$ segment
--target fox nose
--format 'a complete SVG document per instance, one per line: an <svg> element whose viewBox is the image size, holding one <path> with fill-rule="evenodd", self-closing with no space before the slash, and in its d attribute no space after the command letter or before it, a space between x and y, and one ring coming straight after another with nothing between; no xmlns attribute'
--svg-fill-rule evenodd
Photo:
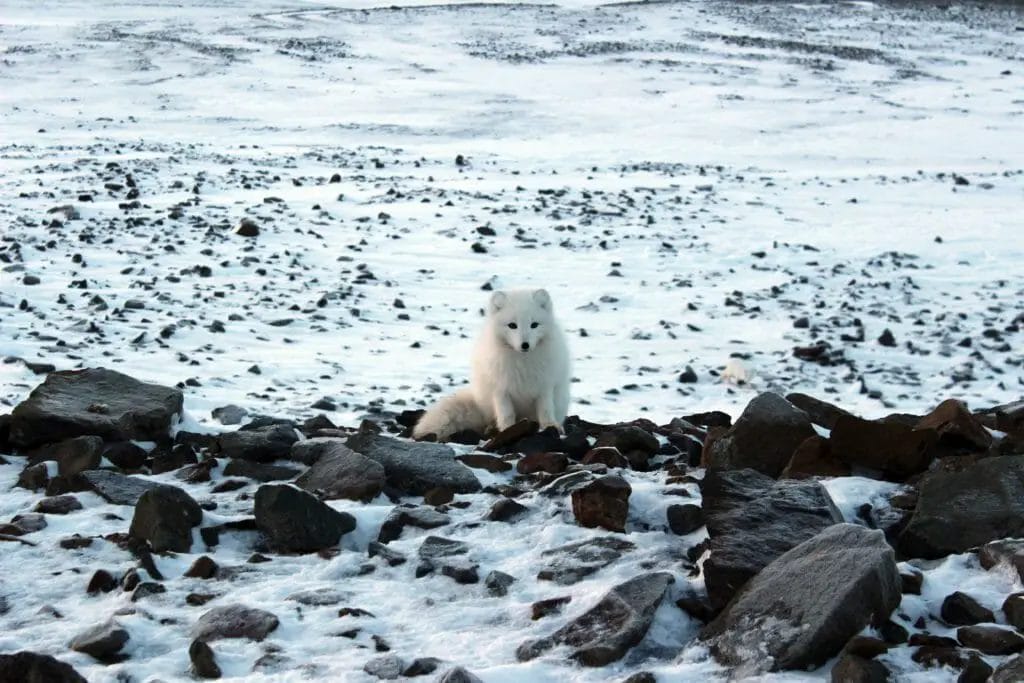
<svg viewBox="0 0 1024 683"><path fill-rule="evenodd" d="M523 342L521 345L521 350L524 351L528 351L531 345L527 342Z"/></svg>

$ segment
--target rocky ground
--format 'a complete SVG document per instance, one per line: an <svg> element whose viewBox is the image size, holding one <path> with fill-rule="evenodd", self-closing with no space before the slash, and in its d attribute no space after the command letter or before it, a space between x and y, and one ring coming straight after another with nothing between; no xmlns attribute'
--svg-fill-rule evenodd
<svg viewBox="0 0 1024 683"><path fill-rule="evenodd" d="M1021 424L1024 251L1019 216L1024 189L1020 4L684 2L378 6L281 0L168 4L9 0L0 18L0 679L24 680L31 670L76 680L58 660L92 681L222 678L365 681L412 675L488 681L883 680L1018 680L1021 619ZM574 361L572 414L563 437L523 425L504 435L460 435L458 444L415 444L402 438L420 408L466 380L468 355L488 289L546 286L568 335Z"/></svg>

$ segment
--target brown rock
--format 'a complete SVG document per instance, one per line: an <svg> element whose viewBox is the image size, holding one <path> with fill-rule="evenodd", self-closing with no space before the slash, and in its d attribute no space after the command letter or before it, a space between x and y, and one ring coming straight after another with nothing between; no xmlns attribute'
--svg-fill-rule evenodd
<svg viewBox="0 0 1024 683"><path fill-rule="evenodd" d="M941 609L942 619L950 625L971 625L983 622L994 622L995 618L993 613L979 604L974 598L957 590L944 599Z"/></svg>
<svg viewBox="0 0 1024 683"><path fill-rule="evenodd" d="M626 459L616 447L612 446L600 446L592 449L585 454L581 461L584 465L593 464L603 464L609 467L627 467L628 463Z"/></svg>
<svg viewBox="0 0 1024 683"><path fill-rule="evenodd" d="M934 430L943 442L954 447L980 451L987 450L992 444L992 436L975 416L971 414L964 403L954 399L947 399L941 403L930 413L921 419L914 428L918 430Z"/></svg>
<svg viewBox="0 0 1024 683"><path fill-rule="evenodd" d="M1007 597L1002 606L1002 610L1006 617L1007 623L1024 632L1024 593L1014 593Z"/></svg>
<svg viewBox="0 0 1024 683"><path fill-rule="evenodd" d="M573 514L580 525L589 528L599 527L618 532L625 532L625 525L628 513L628 500L632 490L629 484L619 476L609 475L597 479L582 487L573 491L571 495Z"/></svg>
<svg viewBox="0 0 1024 683"><path fill-rule="evenodd" d="M1019 653L1024 650L1024 637L1012 630L993 625L983 624L977 624L960 627L957 631L957 638L964 646L972 648L988 655L1006 655Z"/></svg>
<svg viewBox="0 0 1024 683"><path fill-rule="evenodd" d="M494 473L499 473L511 470L513 466L512 464L495 456L483 453L473 453L456 457L456 459L468 467L485 470Z"/></svg>
<svg viewBox="0 0 1024 683"><path fill-rule="evenodd" d="M568 458L564 453L550 452L542 452L527 454L517 462L516 469L521 474L533 474L539 472L546 472L550 474L559 474L565 471L568 466Z"/></svg>
<svg viewBox="0 0 1024 683"><path fill-rule="evenodd" d="M855 466L865 467L880 471L887 477L899 480L926 470L934 456L932 449L938 437L935 431L930 429L916 430L898 422L869 421L853 416L840 416L830 436L832 454L840 460Z"/></svg>
<svg viewBox="0 0 1024 683"><path fill-rule="evenodd" d="M561 596L559 597L546 599L535 602L531 605L531 619L535 621L553 614L560 613L563 606L571 602L572 596Z"/></svg>
<svg viewBox="0 0 1024 683"><path fill-rule="evenodd" d="M815 435L807 439L798 446L786 467L781 473L780 478L802 479L816 476L833 477L850 475L851 471L850 465L833 456L828 439Z"/></svg>

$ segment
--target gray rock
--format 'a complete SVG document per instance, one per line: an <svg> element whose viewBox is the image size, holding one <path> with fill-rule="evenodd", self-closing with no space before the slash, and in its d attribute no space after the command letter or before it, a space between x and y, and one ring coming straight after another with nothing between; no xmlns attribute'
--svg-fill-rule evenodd
<svg viewBox="0 0 1024 683"><path fill-rule="evenodd" d="M543 551L541 556L547 559L547 563L538 574L537 579L552 581L560 585L572 585L617 560L625 553L634 549L636 545L623 539L607 536L570 544Z"/></svg>
<svg viewBox="0 0 1024 683"><path fill-rule="evenodd" d="M430 507L424 506L417 507L402 505L394 508L383 522L378 537L378 542L386 544L398 539L406 526L410 526L422 529L432 529L447 525L451 520L449 516Z"/></svg>
<svg viewBox="0 0 1024 683"><path fill-rule="evenodd" d="M981 566L987 570L992 568L1001 563L1005 563L1016 571L1018 576L1024 581L1024 540L1014 539L1004 539L988 543L978 551L978 556Z"/></svg>
<svg viewBox="0 0 1024 683"><path fill-rule="evenodd" d="M137 440L150 441L167 437L174 418L182 412L183 395L179 390L142 382L121 373L101 368L54 372L12 411L10 441L16 445L25 448L41 444L84 435L100 436L109 441Z"/></svg>
<svg viewBox="0 0 1024 683"><path fill-rule="evenodd" d="M255 513L256 525L266 537L271 547L284 552L313 552L336 546L342 535L356 528L355 518L348 514L334 510L311 494L286 484L267 484L260 487L255 494Z"/></svg>
<svg viewBox="0 0 1024 683"><path fill-rule="evenodd" d="M921 485L917 505L911 518L898 540L898 548L903 556L936 559L1000 539L1024 536L1024 458L1017 456L1001 456L983 459L958 472L937 471L926 476Z"/></svg>
<svg viewBox="0 0 1024 683"><path fill-rule="evenodd" d="M1024 680L1024 655L1018 655L1004 662L997 667L992 674L989 683L1018 683Z"/></svg>
<svg viewBox="0 0 1024 683"><path fill-rule="evenodd" d="M450 669L436 679L436 683L483 683L482 679L462 667L457 666Z"/></svg>
<svg viewBox="0 0 1024 683"><path fill-rule="evenodd" d="M371 433L361 433L349 438L346 443L350 449L380 463L384 467L387 484L400 491L414 495L422 495L434 488L445 487L456 493L471 493L481 490L481 485L470 469L455 460L455 452L446 445L424 442L410 442Z"/></svg>
<svg viewBox="0 0 1024 683"><path fill-rule="evenodd" d="M306 465L312 465L327 453L332 452L336 445L344 446L346 439L335 437L315 437L295 442L292 447L288 457L291 461L299 462Z"/></svg>
<svg viewBox="0 0 1024 683"><path fill-rule="evenodd" d="M705 455L707 466L728 469L750 468L774 478L783 471L796 449L802 442L816 433L807 414L777 394L767 392L759 395L750 402L734 425L723 435L710 443Z"/></svg>
<svg viewBox="0 0 1024 683"><path fill-rule="evenodd" d="M704 574L708 593L713 609L721 609L747 581L782 554L843 519L822 485L814 480L774 480L753 470L713 470L707 472L701 483L703 514L710 540L710 555L704 563Z"/></svg>
<svg viewBox="0 0 1024 683"><path fill-rule="evenodd" d="M287 458L291 451L292 445L300 439L294 428L287 424L271 424L251 429L246 428L220 435L217 439L217 448L220 455L229 458L237 458L262 463L266 463Z"/></svg>
<svg viewBox="0 0 1024 683"><path fill-rule="evenodd" d="M262 641L279 626L279 621L275 615L266 611L237 604L215 607L202 615L191 630L191 638L207 642L223 638L245 638L256 641Z"/></svg>
<svg viewBox="0 0 1024 683"><path fill-rule="evenodd" d="M545 650L558 645L567 645L577 648L571 657L585 666L603 666L620 659L646 635L657 608L674 579L671 574L662 572L641 575L616 586L601 599L597 605L546 638L525 643L517 649L517 657L522 661L532 659Z"/></svg>
<svg viewBox="0 0 1024 683"><path fill-rule="evenodd" d="M81 502L74 496L66 493L65 495L43 498L35 506L34 511L46 514L51 514L64 515L74 511L83 509Z"/></svg>
<svg viewBox="0 0 1024 683"><path fill-rule="evenodd" d="M387 654L373 659L367 662L363 667L363 671L370 675L382 680L394 680L399 678L406 666L404 660L393 654Z"/></svg>
<svg viewBox="0 0 1024 683"><path fill-rule="evenodd" d="M188 651L193 673L196 677L206 679L216 679L221 677L221 670L216 662L213 650L207 643L201 640L193 640L189 647Z"/></svg>
<svg viewBox="0 0 1024 683"><path fill-rule="evenodd" d="M0 681L32 683L87 683L86 679L79 674L73 667L48 655L25 651L21 651L13 654L0 654Z"/></svg>
<svg viewBox="0 0 1024 683"><path fill-rule="evenodd" d="M334 442L327 446L313 465L296 480L296 485L305 490L315 493L323 499L347 499L368 502L381 493L385 484L385 470L381 464L353 451L340 442Z"/></svg>
<svg viewBox="0 0 1024 683"><path fill-rule="evenodd" d="M877 661L848 653L843 653L830 671L830 682L835 683L889 683L889 673L885 666Z"/></svg>
<svg viewBox="0 0 1024 683"><path fill-rule="evenodd" d="M300 470L293 467L256 462L240 459L233 459L225 465L223 472L224 476L232 476L245 477L262 482L289 480L294 478L300 474Z"/></svg>
<svg viewBox="0 0 1024 683"><path fill-rule="evenodd" d="M496 597L502 597L507 595L508 589L515 581L515 578L508 574L497 570L492 570L485 578L484 582L489 594Z"/></svg>
<svg viewBox="0 0 1024 683"><path fill-rule="evenodd" d="M171 486L166 486L144 492L138 499L129 531L131 537L148 541L154 552L172 551L177 552L190 552L192 540L192 528L201 524L203 513L197 502L182 490Z"/></svg>
<svg viewBox="0 0 1024 683"><path fill-rule="evenodd" d="M90 628L76 636L70 643L70 648L75 651L85 653L102 662L116 661L121 650L130 638L128 632L114 621L108 621Z"/></svg>
<svg viewBox="0 0 1024 683"><path fill-rule="evenodd" d="M98 436L80 436L44 445L32 450L29 454L28 463L33 464L50 460L58 462L58 474L68 477L87 470L95 469L100 466L104 445L103 439Z"/></svg>
<svg viewBox="0 0 1024 683"><path fill-rule="evenodd" d="M99 495L105 500L116 505L136 505L141 495L147 491L161 489L177 489L172 486L151 481L135 476L127 476L105 470L92 470L81 473L80 477L90 489Z"/></svg>
<svg viewBox="0 0 1024 683"><path fill-rule="evenodd" d="M900 601L900 580L893 551L886 543L883 532L849 524L837 524L822 531L779 557L748 582L719 616L701 632L701 638L708 641L711 652L738 677L758 675L767 671L812 669L820 665L837 654L848 641L868 625L881 626Z"/></svg>
<svg viewBox="0 0 1024 683"><path fill-rule="evenodd" d="M248 410L233 404L222 406L223 407L213 408L211 416L223 425L233 425L240 424L243 418L248 415Z"/></svg>
<svg viewBox="0 0 1024 683"><path fill-rule="evenodd" d="M468 545L462 542L435 536L428 536L423 542L419 548L418 553L421 559L430 560L467 554L470 551Z"/></svg>

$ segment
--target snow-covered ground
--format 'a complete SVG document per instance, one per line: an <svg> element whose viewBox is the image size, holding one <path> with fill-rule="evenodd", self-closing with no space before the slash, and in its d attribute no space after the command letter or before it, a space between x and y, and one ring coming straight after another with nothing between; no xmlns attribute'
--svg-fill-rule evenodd
<svg viewBox="0 0 1024 683"><path fill-rule="evenodd" d="M676 2L601 5L583 0L547 5L272 1L190 3L4 0L0 16L0 356L68 368L101 365L164 384L186 383L186 410L203 422L217 406L235 402L255 413L309 417L315 400L330 397L336 424L417 407L466 378L472 340L489 287L548 287L575 356L572 412L594 422L649 417L657 422L708 408L737 413L758 390L805 391L871 417L893 411L922 412L951 395L977 408L1018 398L1024 390L1020 345L1024 289L1024 111L1023 16L1010 6ZM396 592L411 567L395 569L397 582L353 577L362 553L299 569L284 558L262 573L251 599L280 614L289 657L310 657L339 677L371 656L325 639L336 619L283 606L294 585L333 585L406 632L405 654L458 658L487 681L603 680L610 671L566 670L545 659L514 666L511 652L531 627L521 605L478 609L446 578L429 579L435 605L425 606L424 583ZM43 589L21 585L34 604L54 604L78 627L111 612L123 597L83 600L85 577L73 573L78 554L63 553ZM183 650L133 616L133 660L107 669L70 657L93 680L128 670L140 679L184 676ZM516 528L522 547L488 545L487 531L464 530L486 566L534 571L528 548L587 536L538 512ZM69 633L47 621L13 625L8 614L0 652L37 643L61 653ZM666 541L635 534L643 552L575 594L567 613L579 613ZM43 379L20 362L0 363L0 413ZM9 568L46 565L48 549L4 546L4 592L20 589ZM652 667L664 680L697 681L713 666L692 653ZM650 638L668 647L694 629L669 602ZM217 649L226 672L245 676L259 645L228 643ZM821 340L842 356L829 366L798 359L791 352ZM69 516L67 532L124 530L126 521ZM740 388L716 376L737 353L754 379ZM17 492L0 495L0 518L24 510L31 496ZM126 565L123 552L89 548L88 564ZM358 512L369 536L388 507L383 503ZM261 235L244 239L229 231L244 216L259 223ZM149 609L186 621L173 595ZM20 468L0 465L0 489L7 490ZM67 204L80 215L72 221L48 210ZM638 495L657 479L631 474ZM676 381L686 365L697 371L696 384ZM952 558L936 572L961 578ZM664 518L640 502L634 515ZM897 345L876 343L887 328ZM548 595L525 592L524 604Z"/></svg>

